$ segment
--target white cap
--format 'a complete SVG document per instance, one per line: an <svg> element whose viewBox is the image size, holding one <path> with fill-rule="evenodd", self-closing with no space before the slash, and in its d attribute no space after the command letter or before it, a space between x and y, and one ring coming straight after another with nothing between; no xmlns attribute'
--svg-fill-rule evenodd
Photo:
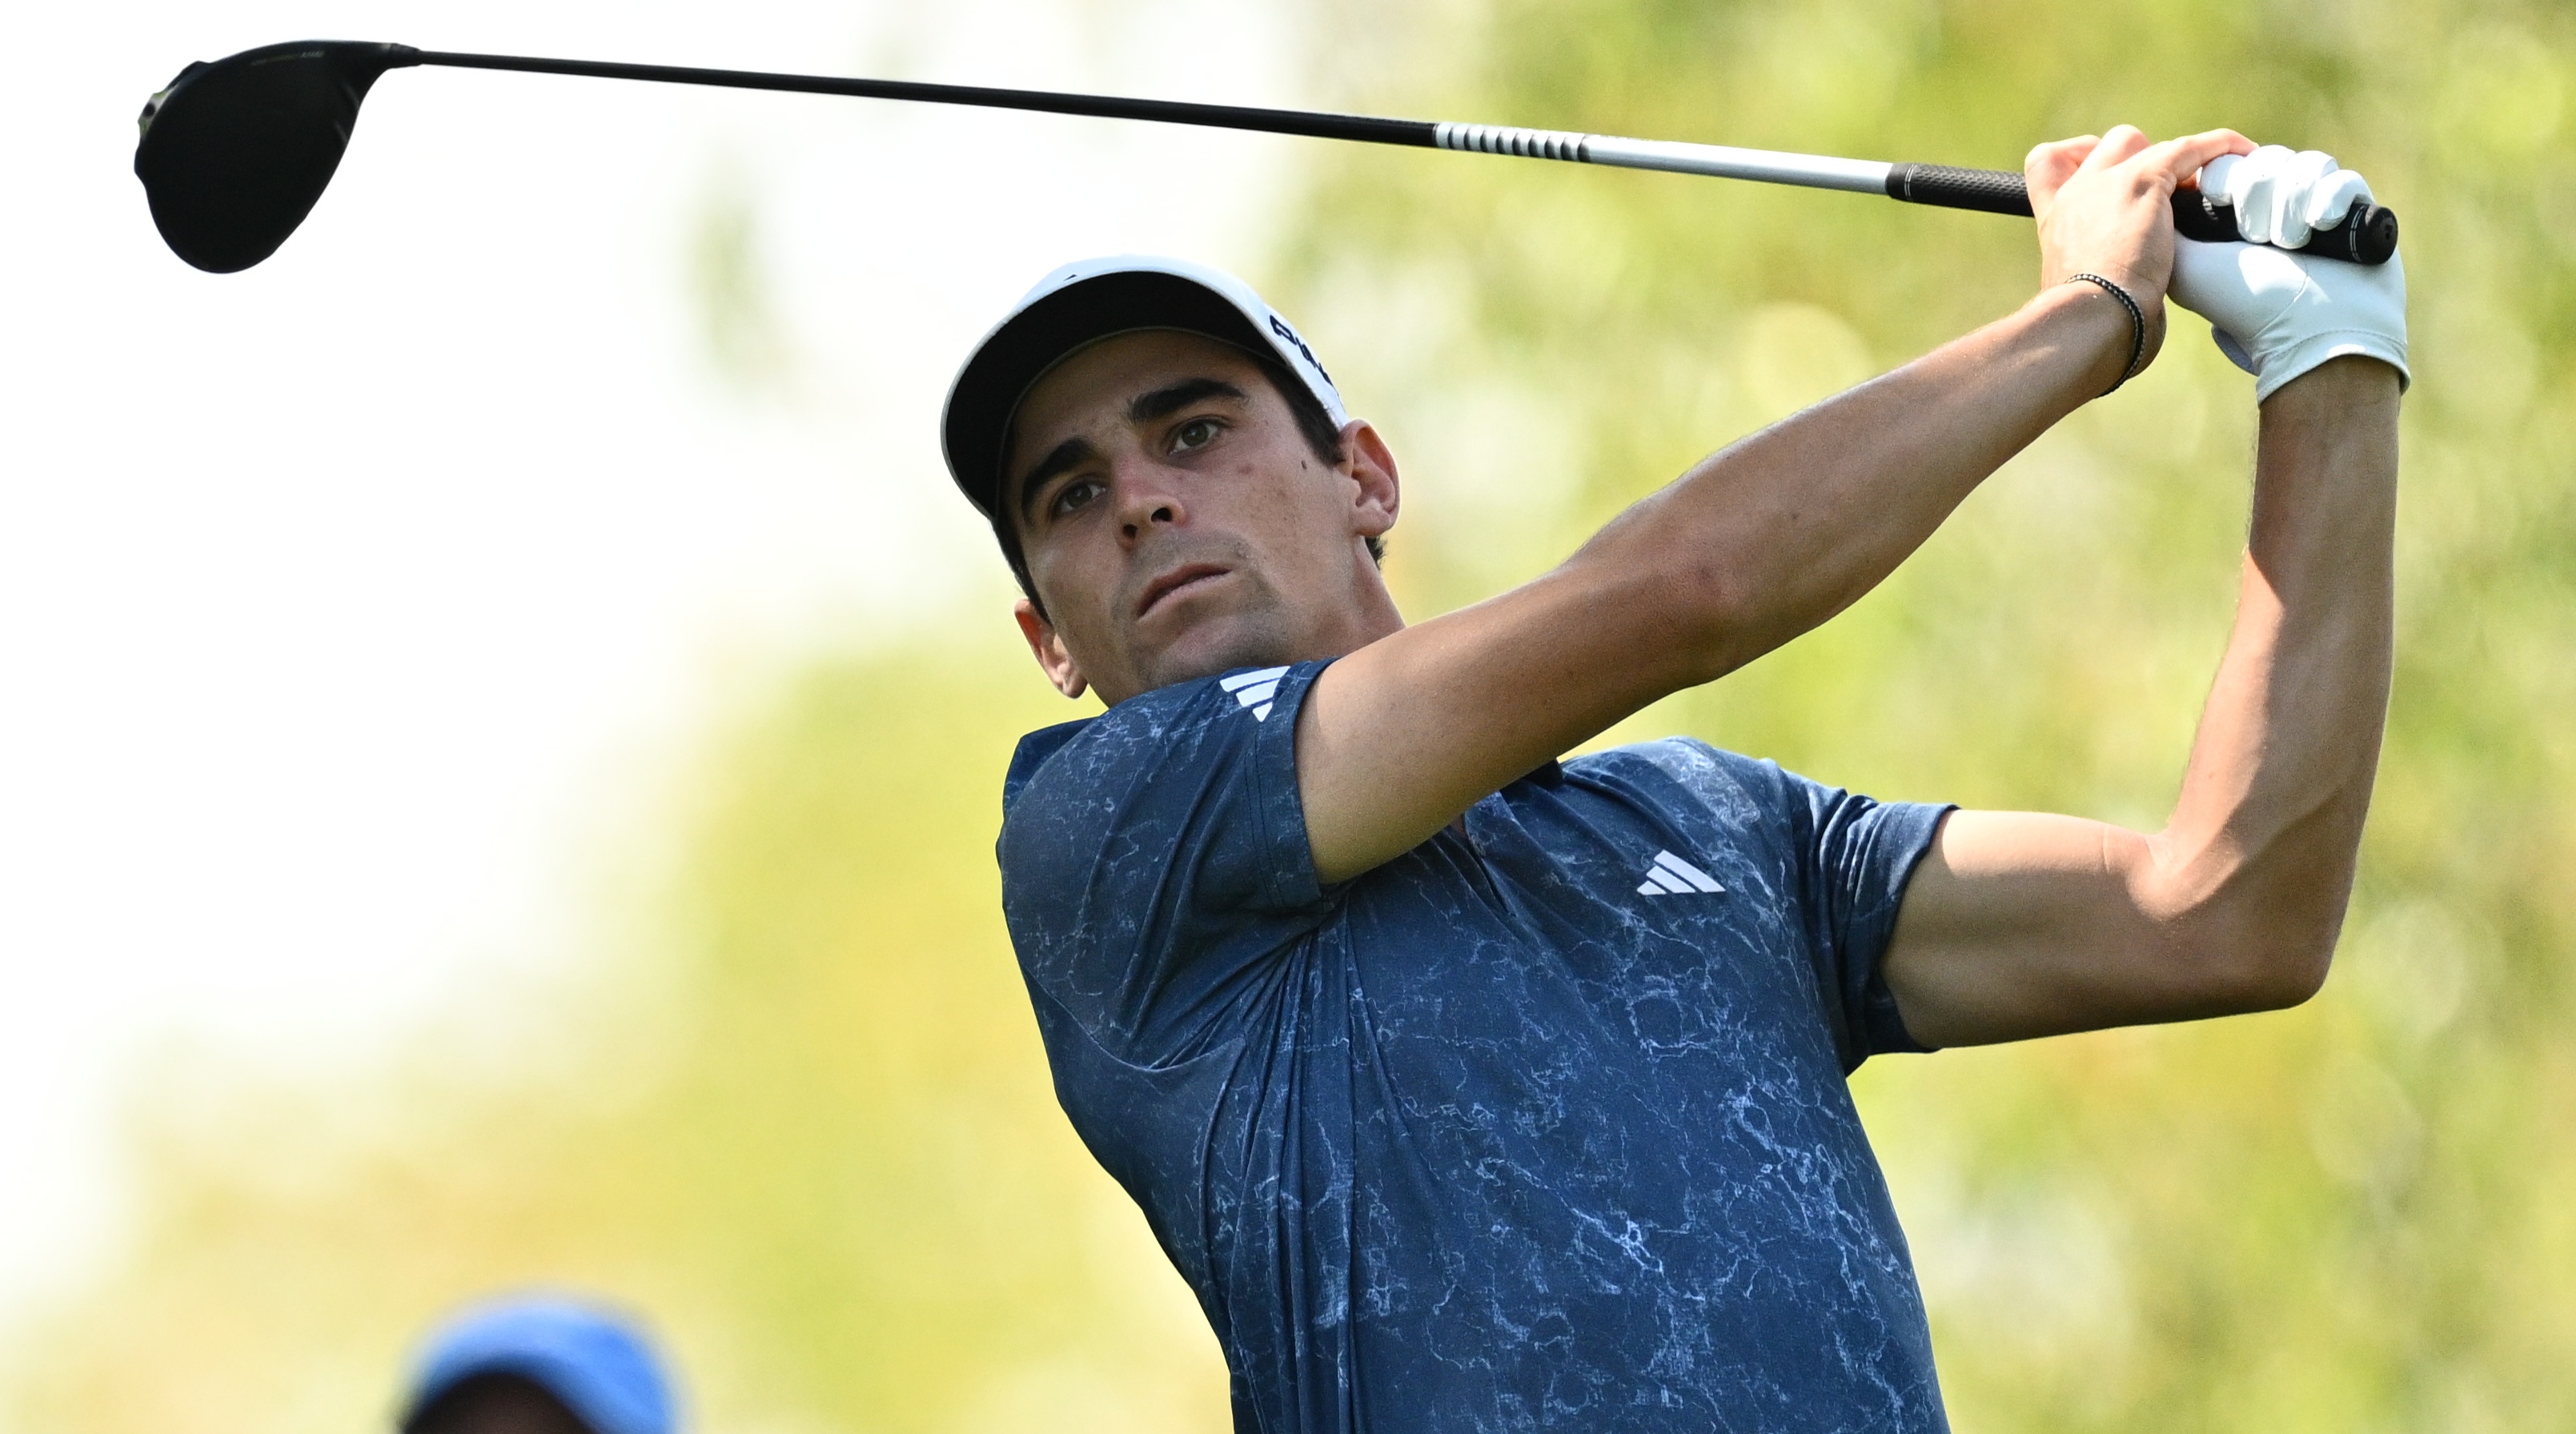
<svg viewBox="0 0 2576 1434"><path fill-rule="evenodd" d="M1337 426L1347 421L1347 412L1329 375L1297 332L1244 281L1222 270L1161 256L1123 255L1073 262L1050 273L975 347L952 384L943 418L943 450L953 478L966 497L989 519L998 520L1005 441L1016 408L1039 379L1064 358L1102 339L1140 330L1175 329L1203 335L1276 361L1302 380Z"/></svg>

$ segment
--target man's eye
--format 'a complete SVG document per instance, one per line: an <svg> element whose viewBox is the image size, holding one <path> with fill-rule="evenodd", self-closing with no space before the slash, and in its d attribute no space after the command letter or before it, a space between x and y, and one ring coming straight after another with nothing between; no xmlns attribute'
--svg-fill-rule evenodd
<svg viewBox="0 0 2576 1434"><path fill-rule="evenodd" d="M1103 486L1095 480L1081 479L1068 483L1060 489L1049 506L1052 513L1058 516L1066 515L1088 506L1104 491Z"/></svg>
<svg viewBox="0 0 2576 1434"><path fill-rule="evenodd" d="M1198 418L1185 423L1174 431L1173 446L1175 450L1189 450L1204 446L1214 440L1221 430L1221 426L1216 420L1208 418Z"/></svg>

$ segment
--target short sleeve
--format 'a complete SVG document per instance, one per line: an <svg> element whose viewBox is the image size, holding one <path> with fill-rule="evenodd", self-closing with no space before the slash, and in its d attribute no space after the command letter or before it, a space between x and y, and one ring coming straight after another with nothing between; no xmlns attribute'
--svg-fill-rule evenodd
<svg viewBox="0 0 2576 1434"><path fill-rule="evenodd" d="M1294 730L1298 711L1322 663L1236 672L1139 695L1064 736L1061 729L1032 735L1006 789L1006 814L998 849L1006 920L1030 985L1061 1007L1108 1054L1131 1065L1156 1066L1187 1058L1224 1034L1229 1020L1275 980L1279 955L1322 920L1331 904L1316 878L1296 781Z"/></svg>
<svg viewBox="0 0 2576 1434"><path fill-rule="evenodd" d="M1951 806L1938 804L1886 803L1783 773L1803 802L1795 834L1804 885L1807 937L1820 975L1839 1004L1838 1034L1847 1071L1874 1054L1930 1051L1905 1028L1884 976L1884 960L1907 886Z"/></svg>

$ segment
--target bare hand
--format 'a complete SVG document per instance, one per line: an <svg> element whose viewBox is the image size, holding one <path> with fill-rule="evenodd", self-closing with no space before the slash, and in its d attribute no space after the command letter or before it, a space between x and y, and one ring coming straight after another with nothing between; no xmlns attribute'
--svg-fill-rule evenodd
<svg viewBox="0 0 2576 1434"><path fill-rule="evenodd" d="M2233 130L2218 130L2153 144L2135 127L2121 125L2101 137L2085 136L2037 146L2025 160L2025 176L2038 228L2043 286L2055 286L2077 273L2096 273L2121 285L2136 300L2148 322L2148 352L2160 346L2164 328L2162 301L2170 282L2176 240L2170 213L2171 196L2184 180L2221 155L2251 153L2255 144Z"/></svg>

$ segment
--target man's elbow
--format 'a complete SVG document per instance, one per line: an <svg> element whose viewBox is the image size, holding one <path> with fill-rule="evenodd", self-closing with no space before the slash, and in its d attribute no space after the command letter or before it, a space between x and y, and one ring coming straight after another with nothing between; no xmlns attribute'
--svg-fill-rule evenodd
<svg viewBox="0 0 2576 1434"><path fill-rule="evenodd" d="M1711 554L1634 541L1624 530L1597 537L1552 576L1580 584L1596 619L1594 631L1625 633L1629 648L1660 670L1668 690L1678 690L1718 679L1768 649L1763 621L1770 615L1754 598L1745 577Z"/></svg>
<svg viewBox="0 0 2576 1434"><path fill-rule="evenodd" d="M1705 553L1674 560L1662 595L1675 625L1678 647L1687 654L1691 685L1720 679L1789 642L1849 605L1860 593L1828 595L1821 587L1746 571L1741 564L1727 564Z"/></svg>
<svg viewBox="0 0 2576 1434"><path fill-rule="evenodd" d="M2165 886L2164 923L2168 941L2188 953L2194 1002L2211 1016L2279 1010L2301 1005L2319 993L2326 981L2345 918L2355 872L2349 847L2320 859L2307 850L2275 847L2219 865L2196 860L2168 869L2189 883L2181 892Z"/></svg>
<svg viewBox="0 0 2576 1434"><path fill-rule="evenodd" d="M2234 984L2232 1007L2237 1014L2287 1009L2303 1004L2321 991L2331 966L2332 940L2287 946L2258 953Z"/></svg>
<svg viewBox="0 0 2576 1434"><path fill-rule="evenodd" d="M2292 1008L2310 1000L2324 987L2341 927L2340 909L2331 921L2282 913L2257 913L2225 924L2205 939L2203 964L2207 986L2205 994L2215 1014L2243 1014Z"/></svg>

